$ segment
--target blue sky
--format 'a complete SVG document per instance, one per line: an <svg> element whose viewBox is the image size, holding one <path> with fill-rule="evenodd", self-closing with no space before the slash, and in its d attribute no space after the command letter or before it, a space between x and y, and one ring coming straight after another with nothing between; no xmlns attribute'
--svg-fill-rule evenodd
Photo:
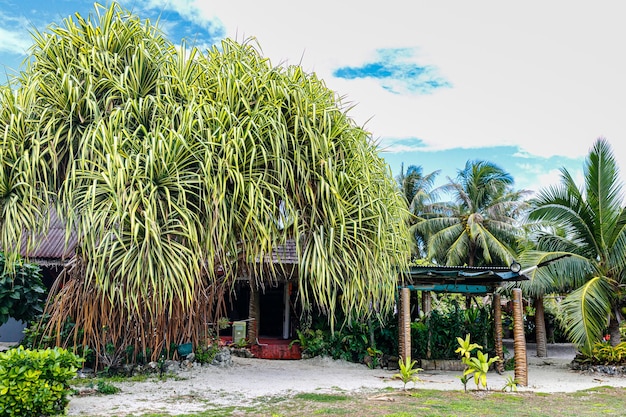
<svg viewBox="0 0 626 417"><path fill-rule="evenodd" d="M426 173L440 169L440 183L464 166L467 160L490 160L514 175L516 187L535 190L558 181L558 169L564 167L580 179L584 158L597 137L607 137L622 168L626 170L626 60L622 57L626 40L626 26L622 21L622 6L619 1L573 2L560 0L515 2L454 0L435 2L390 0L380 3L353 0L302 2L283 0L240 0L236 2L205 0L120 1L127 8L152 21L159 21L163 31L176 44L182 40L205 49L227 36L241 41L254 36L265 54L275 64L301 64L308 72L314 72L348 104L354 105L349 115L371 132L395 177L402 165L421 165ZM19 67L30 44L29 29L42 30L76 12L86 15L94 11L92 1L49 0L45 1L0 0L0 70L11 72Z"/></svg>

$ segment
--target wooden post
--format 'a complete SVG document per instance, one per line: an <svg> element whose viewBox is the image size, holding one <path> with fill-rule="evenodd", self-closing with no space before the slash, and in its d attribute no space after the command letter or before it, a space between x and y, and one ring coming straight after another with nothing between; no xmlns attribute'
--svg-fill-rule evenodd
<svg viewBox="0 0 626 417"><path fill-rule="evenodd" d="M410 292L409 288L401 288L400 293L399 325L399 333L400 339L399 354L402 359L410 358L411 352L410 311Z"/></svg>
<svg viewBox="0 0 626 417"><path fill-rule="evenodd" d="M495 349L495 353L500 359L496 362L496 369L498 373L502 373L504 370L503 336L502 323L501 300L500 294L494 293L492 302L493 306L494 322Z"/></svg>
<svg viewBox="0 0 626 417"><path fill-rule="evenodd" d="M520 386L528 386L528 374L526 344L523 319L523 308L522 291L518 288L512 289L513 297L514 339L515 372L515 379Z"/></svg>

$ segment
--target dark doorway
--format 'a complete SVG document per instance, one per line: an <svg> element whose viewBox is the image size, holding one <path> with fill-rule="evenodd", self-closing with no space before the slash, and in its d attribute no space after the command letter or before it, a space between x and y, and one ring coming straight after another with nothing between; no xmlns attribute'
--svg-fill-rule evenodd
<svg viewBox="0 0 626 417"><path fill-rule="evenodd" d="M265 287L265 292L260 294L260 321L259 336L266 337L283 337L284 307L284 284L280 284L276 287Z"/></svg>

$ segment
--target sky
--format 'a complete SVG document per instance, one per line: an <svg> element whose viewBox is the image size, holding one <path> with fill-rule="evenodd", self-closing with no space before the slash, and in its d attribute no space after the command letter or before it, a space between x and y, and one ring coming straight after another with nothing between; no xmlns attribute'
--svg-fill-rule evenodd
<svg viewBox="0 0 626 417"><path fill-rule="evenodd" d="M500 166L514 177L516 189L538 190L559 181L559 169L565 168L581 182L584 159L599 136L610 142L626 183L626 32L621 1L535 1L513 2L473 0L408 1L320 0L313 1L265 0L216 1L212 0L122 0L119 4L144 18L158 23L168 38L177 44L182 40L205 49L227 37L242 41L254 37L262 52L275 65L301 65L305 71L317 74L351 108L348 115L370 132L395 177L403 166L420 165L425 173L440 170L438 185L455 176L468 160L487 160ZM42 30L77 12L84 16L95 11L92 0L0 0L0 72L13 73L27 56L32 29Z"/></svg>

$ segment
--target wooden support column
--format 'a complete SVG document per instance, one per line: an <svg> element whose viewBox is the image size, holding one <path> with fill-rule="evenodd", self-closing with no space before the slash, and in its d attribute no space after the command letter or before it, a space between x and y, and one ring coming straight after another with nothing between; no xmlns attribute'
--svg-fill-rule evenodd
<svg viewBox="0 0 626 417"><path fill-rule="evenodd" d="M528 371L526 345L523 318L523 308L522 291L518 288L512 289L513 297L513 308L514 330L514 345L515 367L515 379L520 386L528 386Z"/></svg>
<svg viewBox="0 0 626 417"><path fill-rule="evenodd" d="M500 358L496 363L496 369L498 373L502 373L504 370L503 336L502 323L501 300L500 294L494 293L492 301L493 306L494 324L495 348L495 354Z"/></svg>
<svg viewBox="0 0 626 417"><path fill-rule="evenodd" d="M399 355L403 360L411 357L411 338L410 325L411 321L410 316L410 292L409 288L400 288L400 302L398 314L399 318Z"/></svg>

